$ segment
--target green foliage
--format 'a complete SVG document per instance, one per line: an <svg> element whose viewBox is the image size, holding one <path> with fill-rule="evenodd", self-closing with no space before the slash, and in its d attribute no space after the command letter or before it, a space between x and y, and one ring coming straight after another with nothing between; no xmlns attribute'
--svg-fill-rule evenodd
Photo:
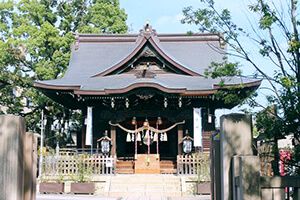
<svg viewBox="0 0 300 200"><path fill-rule="evenodd" d="M1 90L1 94L0 105L7 107L6 113L21 115L26 117L28 130L39 131L39 122L41 109L45 107L48 123L53 121L52 117L59 113L64 113L59 117L66 116L67 111L32 87L35 80L44 80L60 78L66 72L70 57L70 47L74 40L74 32L101 33L123 33L127 31L127 26L125 22L127 17L125 11L120 9L119 0L95 0L91 2L86 0L62 1L32 0L27 0L13 1L0 1L0 80L8 82L10 85ZM49 132L49 125L47 125L46 133L46 137L51 137L53 133ZM13 92L17 88L18 95L14 95ZM28 106L24 100L28 100ZM26 106L30 110L25 110Z"/></svg>
<svg viewBox="0 0 300 200"><path fill-rule="evenodd" d="M266 139L272 140L274 138L280 139L282 136L282 132L284 127L281 120L278 118L277 117L277 110L275 106L271 106L273 107L268 107L268 108L260 112L256 115L256 127L258 131L258 132L263 133Z"/></svg>
<svg viewBox="0 0 300 200"><path fill-rule="evenodd" d="M234 76L241 75L241 72L239 68L238 63L231 63L226 60L226 58L223 59L225 59L224 62L220 63L212 62L208 69L206 69L204 74L207 76L214 78L230 76Z"/></svg>
<svg viewBox="0 0 300 200"><path fill-rule="evenodd" d="M197 183L206 182L210 181L210 161L209 154L205 153L196 153L191 156L198 158L201 161L200 164L197 164L197 169L196 167L197 173Z"/></svg>
<svg viewBox="0 0 300 200"><path fill-rule="evenodd" d="M75 156L77 157L77 173L73 178L74 181L79 183L86 182L90 181L92 173L92 169L88 162L88 160L89 156L85 154Z"/></svg>
<svg viewBox="0 0 300 200"><path fill-rule="evenodd" d="M224 62L220 63L212 63L210 67L205 74L214 78L240 74L242 68L250 67L254 69L254 74L248 77L262 78L267 86L260 89L265 94L268 102L268 106L276 106L276 112L270 112L270 108L260 104L256 99L250 98L247 101L251 106L265 109L257 115L257 128L259 133L264 134L269 138L279 138L288 135L294 135L295 144L300 144L300 52L299 27L300 23L299 16L299 2L295 0L279 2L279 1L256 0L249 2L248 10L252 18L246 24L251 24L247 27L241 27L236 24L227 9L218 9L213 0L201 0L201 5L199 9L195 9L188 7L183 10L185 17L182 21L184 23L198 25L200 31L205 32L220 33L220 39L225 42L229 50L225 55L242 60L247 62L248 66L240 66L235 63ZM227 91L221 91L219 98L223 98L226 101L239 101L239 96ZM263 59L264 65L261 64ZM221 81L220 86L223 86Z"/></svg>

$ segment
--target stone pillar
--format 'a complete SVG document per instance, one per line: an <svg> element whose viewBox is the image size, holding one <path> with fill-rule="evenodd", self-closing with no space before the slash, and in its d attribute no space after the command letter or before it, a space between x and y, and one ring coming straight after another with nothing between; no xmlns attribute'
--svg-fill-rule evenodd
<svg viewBox="0 0 300 200"><path fill-rule="evenodd" d="M229 200L233 199L233 191L232 182L231 160L234 155L253 155L252 148L252 143L251 116L242 114L231 114L229 115L223 115L221 118L221 123L220 146L220 156L221 178L220 182L221 188L221 200Z"/></svg>
<svg viewBox="0 0 300 200"><path fill-rule="evenodd" d="M211 168L210 172L211 178L211 200L220 200L221 189L220 182L220 174L221 170L220 165L220 133L217 133L213 135L212 134L211 141L210 155L211 159Z"/></svg>
<svg viewBox="0 0 300 200"><path fill-rule="evenodd" d="M232 184L234 188L233 193L233 200L255 200L260 199L260 161L258 156L234 156L232 162Z"/></svg>
<svg viewBox="0 0 300 200"><path fill-rule="evenodd" d="M178 125L178 155L182 155L182 146L183 132L183 125Z"/></svg>
<svg viewBox="0 0 300 200"><path fill-rule="evenodd" d="M116 155L116 128L115 126L111 126L111 137L110 135L111 139L111 143L112 145L111 149L112 147L111 151L111 155L114 156Z"/></svg>
<svg viewBox="0 0 300 200"><path fill-rule="evenodd" d="M23 177L24 164L23 161L23 138L25 131L25 123L23 118L18 116L8 115L1 115L0 118L0 175L0 199L7 200L24 200Z"/></svg>
<svg viewBox="0 0 300 200"><path fill-rule="evenodd" d="M25 134L24 135L24 200L35 200L36 178L37 170L36 165L37 167L37 138L34 134L34 133L29 132Z"/></svg>
<svg viewBox="0 0 300 200"><path fill-rule="evenodd" d="M78 144L76 145L80 148L85 148L85 139L86 129L86 125L85 121L86 121L84 117L82 124L81 135L80 136L82 137L76 139L79 140L80 138L81 142L81 147L78 146Z"/></svg>
<svg viewBox="0 0 300 200"><path fill-rule="evenodd" d="M300 200L300 188L294 188L294 191L293 198L297 200Z"/></svg>

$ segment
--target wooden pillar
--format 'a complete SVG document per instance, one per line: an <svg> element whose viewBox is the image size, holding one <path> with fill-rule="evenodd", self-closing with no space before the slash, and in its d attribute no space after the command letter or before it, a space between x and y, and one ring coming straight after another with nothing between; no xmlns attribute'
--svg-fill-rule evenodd
<svg viewBox="0 0 300 200"><path fill-rule="evenodd" d="M86 130L85 119L83 119L83 122L81 134L81 139L80 137L81 141L81 148L85 148L85 140Z"/></svg>
<svg viewBox="0 0 300 200"><path fill-rule="evenodd" d="M183 125L178 125L178 155L182 155L182 144L181 144L183 137Z"/></svg>
<svg viewBox="0 0 300 200"><path fill-rule="evenodd" d="M111 125L111 129L110 133L111 131L111 137L110 135L111 139L111 146L112 144L111 151L111 155L114 156L116 155L116 127L112 126Z"/></svg>

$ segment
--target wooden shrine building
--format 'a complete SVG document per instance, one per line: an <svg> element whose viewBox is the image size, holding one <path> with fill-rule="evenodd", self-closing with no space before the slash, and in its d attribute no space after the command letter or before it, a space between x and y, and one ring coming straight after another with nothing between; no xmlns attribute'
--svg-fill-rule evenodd
<svg viewBox="0 0 300 200"><path fill-rule="evenodd" d="M176 161L176 156L182 154L182 140L187 131L195 141L193 108L201 108L201 122L202 147L205 151L209 151L210 136L215 129L214 118L214 110L220 108L232 108L234 104L227 104L215 94L220 90L226 90L234 86L240 86L233 90L242 97L247 97L248 92L256 90L260 86L260 81L236 77L226 77L219 79L205 78L204 73L212 62L221 62L223 57L222 51L225 51L225 47L218 34L159 34L148 24L137 34L111 35L99 34L80 34L76 36L76 41L72 48L70 64L63 78L54 80L38 81L34 85L52 99L70 109L80 109L84 115L91 119L90 125L83 122L81 139L77 139L79 147L87 147L85 141L86 133L92 133L92 145L96 148L98 139L104 136L106 129L111 140L111 147L110 154L115 155L118 160L138 160L141 155L147 155L148 163L156 163L150 159ZM136 173L146 172L147 166L140 166L136 165ZM151 171L155 173L159 166L152 165ZM218 86L222 79L223 87Z"/></svg>

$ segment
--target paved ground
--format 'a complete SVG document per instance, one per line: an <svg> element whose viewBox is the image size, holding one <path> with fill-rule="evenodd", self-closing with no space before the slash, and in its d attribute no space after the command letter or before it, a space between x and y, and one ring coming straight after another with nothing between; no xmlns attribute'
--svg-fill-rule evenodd
<svg viewBox="0 0 300 200"><path fill-rule="evenodd" d="M183 197L160 197L156 196L148 197L150 196L144 197L146 196L119 197L120 198L108 197L95 196L87 195L62 195L42 194L37 194L37 200L208 200L211 198L208 196L203 196Z"/></svg>

